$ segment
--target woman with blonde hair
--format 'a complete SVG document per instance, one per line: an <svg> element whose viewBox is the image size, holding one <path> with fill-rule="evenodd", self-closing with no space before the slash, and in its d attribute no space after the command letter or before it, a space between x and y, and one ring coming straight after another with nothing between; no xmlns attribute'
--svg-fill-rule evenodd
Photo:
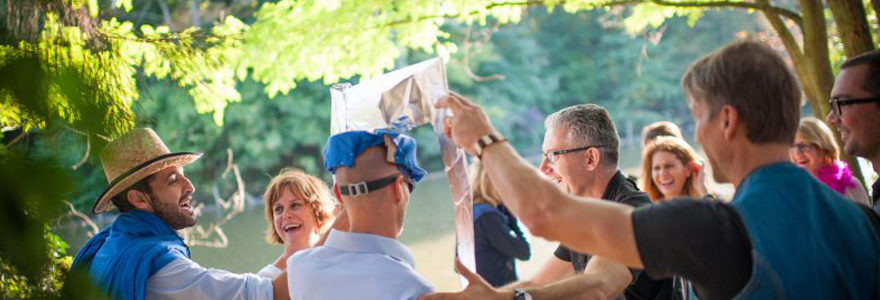
<svg viewBox="0 0 880 300"><path fill-rule="evenodd" d="M266 220L268 224L266 240L273 244L284 244L284 251L276 261L264 267L258 272L258 276L273 278L279 275L286 267L286 259L298 251L315 246L325 236L333 222L336 203L327 186L323 181L298 169L288 168L283 170L271 180L264 194Z"/></svg>
<svg viewBox="0 0 880 300"><path fill-rule="evenodd" d="M860 182L853 177L846 163L839 159L839 148L830 129L824 122L812 117L806 117L800 121L794 143L789 150L789 155L792 162L805 169L822 182L845 197L856 202L869 205L867 192Z"/></svg>
<svg viewBox="0 0 880 300"><path fill-rule="evenodd" d="M702 166L695 151L684 141L675 137L664 136L659 137L648 143L643 151L642 160L642 167L643 189L651 198L655 202L665 201L675 197L681 197L686 196L694 198L700 198L706 196L712 197L707 191L705 184L699 177Z"/></svg>
<svg viewBox="0 0 880 300"><path fill-rule="evenodd" d="M515 259L528 260L531 254L530 245L517 223L517 219L513 216L501 202L499 194L494 188L479 162L474 162L471 167L471 178L474 202L473 207L475 254L477 273L493 286L499 287L517 280L515 264Z"/></svg>

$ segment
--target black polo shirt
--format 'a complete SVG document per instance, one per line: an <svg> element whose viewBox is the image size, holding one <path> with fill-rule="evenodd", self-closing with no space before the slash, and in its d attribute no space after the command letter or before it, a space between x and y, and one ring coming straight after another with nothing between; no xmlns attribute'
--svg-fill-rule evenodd
<svg viewBox="0 0 880 300"><path fill-rule="evenodd" d="M639 190L635 182L625 177L619 170L611 179L607 185L602 197L603 199L636 207L652 204L649 195ZM624 293L625 298L629 300L640 299L672 299L672 279L654 280L646 276L640 276L642 272L641 270L630 269L632 273L633 281L626 289ZM575 273L582 273L585 269L591 255L575 252L560 244L554 253L557 258L572 263Z"/></svg>

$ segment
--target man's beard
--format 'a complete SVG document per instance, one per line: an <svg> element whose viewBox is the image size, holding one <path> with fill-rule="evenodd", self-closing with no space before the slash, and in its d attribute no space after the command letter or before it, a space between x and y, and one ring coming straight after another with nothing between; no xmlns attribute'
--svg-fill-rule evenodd
<svg viewBox="0 0 880 300"><path fill-rule="evenodd" d="M180 204L183 200L191 195L191 193L186 193L175 203L166 203L159 201L154 197L151 197L151 204L155 214L169 226L176 230L194 226L196 223L195 215L189 215L181 211Z"/></svg>

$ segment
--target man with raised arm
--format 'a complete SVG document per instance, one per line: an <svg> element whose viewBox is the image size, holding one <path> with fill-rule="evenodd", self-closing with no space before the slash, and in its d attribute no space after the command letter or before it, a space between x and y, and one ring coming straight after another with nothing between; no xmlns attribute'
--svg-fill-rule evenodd
<svg viewBox="0 0 880 300"><path fill-rule="evenodd" d="M286 272L272 280L249 274L236 274L221 270L204 268L191 259L189 249L175 231L196 225L192 201L194 186L184 174L184 167L201 157L202 153L184 152L171 152L152 129L142 128L133 130L108 144L102 152L101 159L105 173L110 184L97 200L92 209L94 213L102 213L117 207L121 213L111 225L90 239L77 254L72 267L86 270L99 288L114 299L122 300L165 299L251 299L255 300L288 299Z"/></svg>
<svg viewBox="0 0 880 300"><path fill-rule="evenodd" d="M324 245L298 252L289 258L287 265L290 273L289 282L292 299L302 300L307 299L325 300L348 299L414 299L423 294L433 291L433 286L414 271L414 259L408 248L397 240L403 229L405 213L414 184L420 180L426 172L417 165L415 140L405 135L384 131L374 133L363 131L338 133L329 138L324 153L324 168L335 175L334 191L349 218L350 232L332 229Z"/></svg>
<svg viewBox="0 0 880 300"><path fill-rule="evenodd" d="M450 108L454 115L446 129L457 145L480 157L491 179L501 193L506 205L538 236L560 241L573 250L600 256L634 268L641 268L653 278L681 277L690 281L682 297L706 299L880 299L880 241L877 234L877 217L871 210L846 200L806 172L788 161L788 147L793 141L799 117L800 93L795 79L779 56L765 45L749 40L728 45L696 61L683 76L682 85L687 97L686 102L695 120L695 138L704 148L717 180L732 182L737 190L731 203L700 201L685 199L639 208L570 195L562 191L521 158L496 132L481 108L460 97L450 96L438 103L438 108ZM423 299L530 299L529 293L506 293L492 289L463 269L458 270L472 281L462 293L432 295Z"/></svg>
<svg viewBox="0 0 880 300"><path fill-rule="evenodd" d="M593 104L583 104L564 108L548 116L545 121L546 130L542 147L544 156L539 169L554 181L566 192L577 196L603 199L636 207L650 204L650 198L646 193L639 191L635 183L627 178L618 170L619 142L617 131L609 113L603 107ZM551 257L535 276L528 280L511 284L505 288L528 292L535 300L564 298L593 299L668 299L672 294L672 283L668 280L653 280L647 276L641 276L640 270L632 270L621 264L602 258L573 251L561 244Z"/></svg>

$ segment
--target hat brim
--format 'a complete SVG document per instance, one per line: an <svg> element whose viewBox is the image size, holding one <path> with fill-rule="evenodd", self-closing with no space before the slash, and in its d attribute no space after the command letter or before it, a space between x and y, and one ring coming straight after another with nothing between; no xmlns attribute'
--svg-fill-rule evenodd
<svg viewBox="0 0 880 300"><path fill-rule="evenodd" d="M92 208L93 213L98 214L109 211L113 208L110 199L139 181L166 168L174 166L185 166L199 159L203 153L185 152L177 152L162 155L141 164L133 168L116 178L98 198Z"/></svg>

